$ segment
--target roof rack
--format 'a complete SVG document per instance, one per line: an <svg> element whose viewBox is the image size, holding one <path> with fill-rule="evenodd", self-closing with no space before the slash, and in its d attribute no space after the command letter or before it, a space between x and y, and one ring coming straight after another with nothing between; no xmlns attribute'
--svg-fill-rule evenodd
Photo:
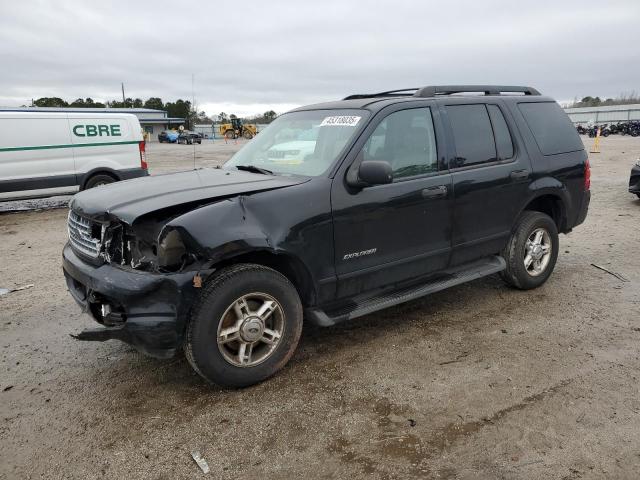
<svg viewBox="0 0 640 480"><path fill-rule="evenodd" d="M539 91L534 88L525 86L478 85L442 85L438 86L427 86L420 88L413 88L399 89L370 94L355 94L347 96L343 100L374 98L385 97L410 96L426 98L459 93L476 92L481 92L485 95L499 95L503 93L522 93L525 95L541 95Z"/></svg>
<svg viewBox="0 0 640 480"><path fill-rule="evenodd" d="M370 98L383 97L406 96L410 96L411 94L402 92L416 92L421 89L418 87L411 88L399 89L382 92L370 94L355 94L347 96L342 100L363 99Z"/></svg>
<svg viewBox="0 0 640 480"><path fill-rule="evenodd" d="M482 92L486 95L499 95L502 93L522 93L525 95L540 95L539 91L531 87L523 86L480 85L448 85L444 86L427 86L420 89L415 92L414 96L419 97L434 97L438 95L450 95L458 93L475 92Z"/></svg>

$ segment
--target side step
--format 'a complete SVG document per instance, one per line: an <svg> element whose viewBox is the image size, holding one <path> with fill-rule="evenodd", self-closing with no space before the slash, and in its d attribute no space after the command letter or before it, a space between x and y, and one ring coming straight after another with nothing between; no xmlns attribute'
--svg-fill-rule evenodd
<svg viewBox="0 0 640 480"><path fill-rule="evenodd" d="M443 271L437 278L421 284L403 288L392 292L387 292L378 296L359 296L352 299L348 305L333 309L310 308L304 312L307 319L320 326L330 326L359 317L433 293L492 274L497 273L505 269L506 265L504 259L499 256L492 256Z"/></svg>

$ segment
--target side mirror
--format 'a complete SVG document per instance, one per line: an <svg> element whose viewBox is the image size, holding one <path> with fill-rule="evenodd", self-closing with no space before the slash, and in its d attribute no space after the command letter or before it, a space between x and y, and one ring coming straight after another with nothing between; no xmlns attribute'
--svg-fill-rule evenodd
<svg viewBox="0 0 640 480"><path fill-rule="evenodd" d="M385 161L363 161L359 167L357 177L359 187L387 184L391 183L393 180L393 173L391 165Z"/></svg>

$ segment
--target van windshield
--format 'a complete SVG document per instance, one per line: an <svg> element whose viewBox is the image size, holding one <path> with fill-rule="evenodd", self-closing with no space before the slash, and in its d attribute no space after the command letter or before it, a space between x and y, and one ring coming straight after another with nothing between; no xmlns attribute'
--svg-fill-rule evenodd
<svg viewBox="0 0 640 480"><path fill-rule="evenodd" d="M318 176L327 171L337 158L345 146L364 125L368 116L368 111L350 109L348 110L319 110L294 112L282 115L275 120L264 130L239 151L225 164L223 168L230 169L249 167L266 170L274 173L310 176Z"/></svg>

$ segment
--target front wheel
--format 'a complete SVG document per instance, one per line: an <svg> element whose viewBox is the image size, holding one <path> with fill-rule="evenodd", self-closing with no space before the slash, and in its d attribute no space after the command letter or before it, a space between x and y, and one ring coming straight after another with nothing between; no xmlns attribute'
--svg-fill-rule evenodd
<svg viewBox="0 0 640 480"><path fill-rule="evenodd" d="M88 179L84 187L85 190L112 183L116 181L116 179L109 175L105 174L96 174Z"/></svg>
<svg viewBox="0 0 640 480"><path fill-rule="evenodd" d="M294 353L302 331L302 306L296 290L289 280L278 272L263 266L251 264L238 264L221 270L215 277L208 282L195 306L187 329L184 348L187 359L196 372L211 383L229 387L244 387L260 382L273 375L285 365Z"/></svg>
<svg viewBox="0 0 640 480"><path fill-rule="evenodd" d="M534 211L525 211L521 216L505 248L501 253L506 262L506 269L500 274L507 284L519 289L526 290L535 288L543 284L550 276L557 260L559 246L558 233L555 222L546 214Z"/></svg>
<svg viewBox="0 0 640 480"><path fill-rule="evenodd" d="M253 134L251 132L246 130L243 134L243 137L248 140L252 139L253 138Z"/></svg>

